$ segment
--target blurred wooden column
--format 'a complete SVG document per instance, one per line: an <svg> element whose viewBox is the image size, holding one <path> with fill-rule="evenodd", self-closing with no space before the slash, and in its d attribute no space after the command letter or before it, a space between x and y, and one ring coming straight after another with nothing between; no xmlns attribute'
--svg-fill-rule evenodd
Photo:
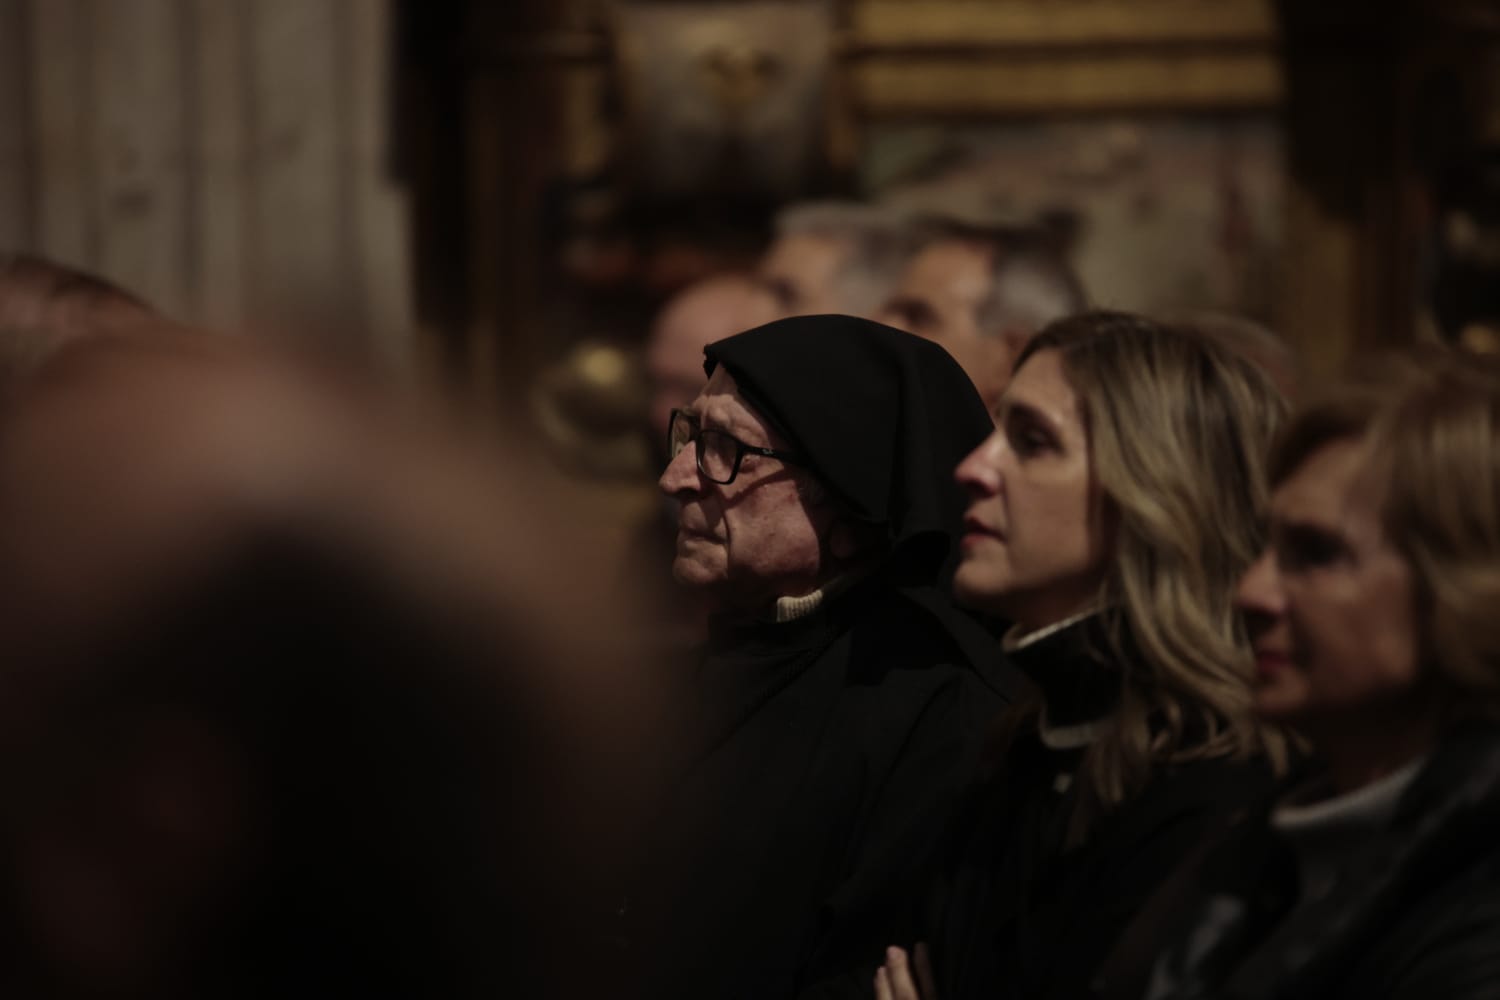
<svg viewBox="0 0 1500 1000"><path fill-rule="evenodd" d="M1422 253L1428 239L1422 149L1432 150L1435 113L1464 117L1465 109L1432 100L1431 83L1448 76L1456 80L1455 103L1500 52L1500 6L1489 0L1279 0L1288 88L1286 107L1289 180L1280 326L1299 348L1312 375L1328 374L1355 352L1411 341L1417 328L1422 296ZM1472 123L1455 120L1448 131L1464 132Z"/></svg>
<svg viewBox="0 0 1500 1000"><path fill-rule="evenodd" d="M470 310L466 327L466 362L477 387L506 407L518 404L535 368L542 332L539 328L548 275L542 205L549 183L559 172L561 153L560 95L565 67L579 36L569 31L568 5L540 0L521 0L503 5L483 2L471 4L464 53L469 72L464 114L471 140L465 180L471 212Z"/></svg>
<svg viewBox="0 0 1500 1000"><path fill-rule="evenodd" d="M436 332L442 362L452 379L466 382L485 402L505 408L516 404L536 362L541 295L546 295L541 203L561 158L560 97L567 67L581 44L589 57L600 51L597 35L575 30L570 5L539 0L447 0L443 3L403 0L402 21L411 48L402 70L406 90L404 143L417 192L418 305L424 326Z"/></svg>

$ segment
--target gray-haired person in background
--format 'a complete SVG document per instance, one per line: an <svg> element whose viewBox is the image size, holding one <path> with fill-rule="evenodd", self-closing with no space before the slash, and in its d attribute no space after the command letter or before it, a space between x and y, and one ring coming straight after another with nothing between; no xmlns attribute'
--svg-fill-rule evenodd
<svg viewBox="0 0 1500 1000"><path fill-rule="evenodd" d="M912 248L908 226L899 212L857 202L819 201L793 204L783 209L775 218L775 237L757 269L760 281L775 299L781 317L835 313L869 318L880 308L900 279Z"/></svg>
<svg viewBox="0 0 1500 1000"><path fill-rule="evenodd" d="M1083 289L1067 258L1065 241L1041 225L994 225L934 216L916 225L915 249L892 296L876 316L877 320L939 342L960 364L979 390L986 404L993 407L1008 383L1014 360L1034 333L1054 320L1082 311L1086 305Z"/></svg>
<svg viewBox="0 0 1500 1000"><path fill-rule="evenodd" d="M166 321L137 296L103 278L35 255L0 252L0 381L10 387L26 377L62 346L83 338L161 327Z"/></svg>

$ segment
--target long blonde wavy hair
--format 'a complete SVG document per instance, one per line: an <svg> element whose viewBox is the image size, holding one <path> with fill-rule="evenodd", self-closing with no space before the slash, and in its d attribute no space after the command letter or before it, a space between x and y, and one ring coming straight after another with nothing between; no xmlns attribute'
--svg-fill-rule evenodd
<svg viewBox="0 0 1500 1000"><path fill-rule="evenodd" d="M1260 720L1252 710L1252 657L1233 599L1238 580L1263 549L1266 496L1265 455L1286 414L1286 403L1269 377L1245 359L1189 328L1169 326L1124 313L1090 312L1052 323L1028 344L1014 367L1043 351L1056 351L1088 432L1091 464L1100 491L1098 516L1109 525L1112 549L1098 598L1110 649L1098 652L1125 667L1122 696L1109 729L1087 750L1076 779L1080 792L1069 839L1081 839L1093 819L1136 794L1160 766L1205 758L1267 756L1278 773L1285 769L1289 743L1281 730Z"/></svg>

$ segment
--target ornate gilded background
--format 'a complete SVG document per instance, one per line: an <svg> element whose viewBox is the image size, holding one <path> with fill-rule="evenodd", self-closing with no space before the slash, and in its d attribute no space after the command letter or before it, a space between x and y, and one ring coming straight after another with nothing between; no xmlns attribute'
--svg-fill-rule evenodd
<svg viewBox="0 0 1500 1000"><path fill-rule="evenodd" d="M1434 261L1442 257L1441 177L1473 150L1497 142L1493 120L1500 7L1476 0L789 0L581 0L497 5L454 1L455 103L462 123L458 172L429 179L429 187L462 192L456 240L435 241L422 300L446 307L456 362L518 386L535 366L582 336L631 340L662 295L696 273L753 259L770 213L785 198L835 194L975 202L991 213L1058 211L1077 219L1079 262L1100 302L1142 308L1208 306L1247 312L1284 330L1318 371L1362 347L1409 338L1430 321ZM463 253L435 267L455 241Z"/></svg>

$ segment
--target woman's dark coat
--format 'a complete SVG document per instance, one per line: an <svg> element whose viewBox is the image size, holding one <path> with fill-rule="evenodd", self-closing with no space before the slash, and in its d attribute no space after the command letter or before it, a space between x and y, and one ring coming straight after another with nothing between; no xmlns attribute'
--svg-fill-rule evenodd
<svg viewBox="0 0 1500 1000"><path fill-rule="evenodd" d="M1465 1000L1500 996L1500 726L1475 725L1445 739L1403 795L1388 826L1355 845L1343 857L1329 891L1315 899L1300 899L1295 858L1262 817L1237 829L1199 866L1183 875L1196 889L1181 908L1174 943L1159 957L1152 997L1365 1000Z"/></svg>
<svg viewBox="0 0 1500 1000"><path fill-rule="evenodd" d="M1081 788L1071 779L1084 751L1045 747L1033 719L1011 743L995 775L972 795L942 876L930 894L922 935L928 940L941 1000L1088 997L1122 931L1188 853L1222 827L1227 817L1268 795L1273 780L1265 763L1212 759L1160 769L1137 795L1095 821L1084 840L1068 847L1070 817ZM1065 726L1101 717L1113 702L1126 664L1095 655L1106 643L1095 616L1012 653L1010 661L1039 682L1046 695L1050 726Z"/></svg>
<svg viewBox="0 0 1500 1000"><path fill-rule="evenodd" d="M856 966L874 972L892 924L910 913L933 853L974 768L987 724L1006 703L1016 680L1003 670L998 641L950 601L941 569L956 536L965 502L951 475L959 460L993 430L987 411L955 362L934 344L874 323L842 317L806 317L777 323L710 346L708 368L727 366L744 396L806 460L851 517L882 527L890 543L886 557L809 617L787 622L718 623L694 682L694 715L684 764L656 825L652 848L623 907L622 934L642 950L649 996L703 999L789 997L814 991L820 982Z"/></svg>

